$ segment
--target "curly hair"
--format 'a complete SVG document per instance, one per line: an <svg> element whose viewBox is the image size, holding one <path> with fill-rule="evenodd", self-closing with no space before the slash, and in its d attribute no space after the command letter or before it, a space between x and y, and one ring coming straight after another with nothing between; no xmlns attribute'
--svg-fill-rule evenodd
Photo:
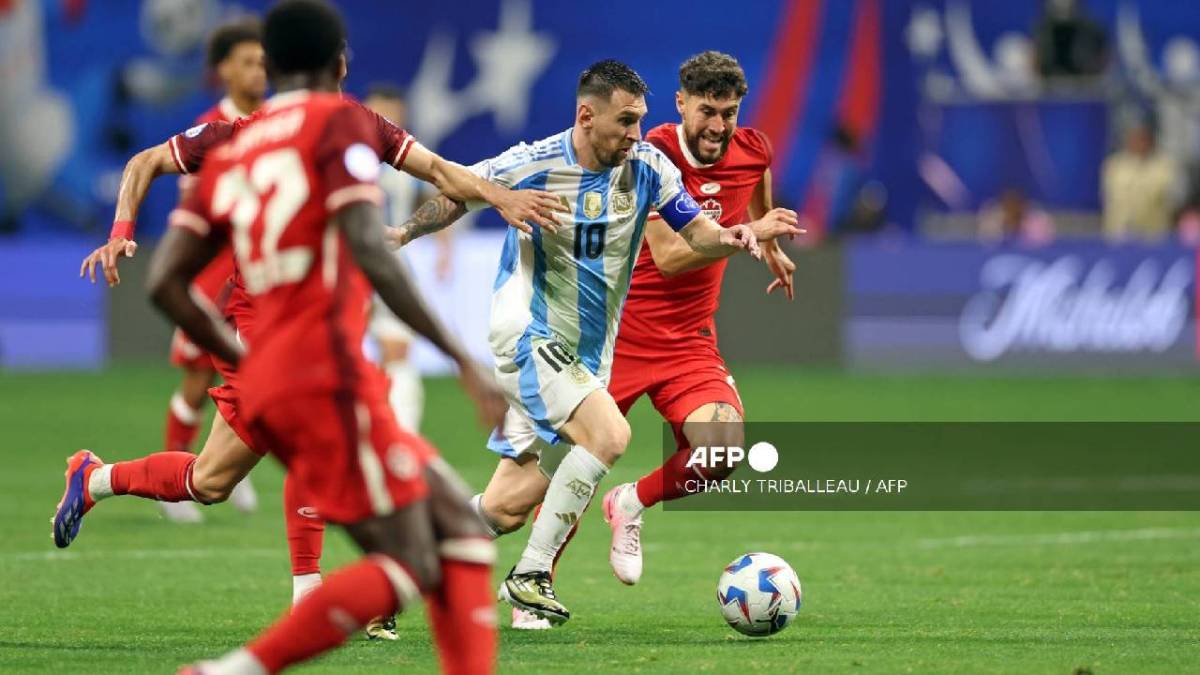
<svg viewBox="0 0 1200 675"><path fill-rule="evenodd" d="M693 56L682 64L679 71L679 80L681 89L688 94L702 96L711 96L715 98L740 98L745 96L748 90L748 85L743 69L734 57L717 51L709 50Z"/></svg>

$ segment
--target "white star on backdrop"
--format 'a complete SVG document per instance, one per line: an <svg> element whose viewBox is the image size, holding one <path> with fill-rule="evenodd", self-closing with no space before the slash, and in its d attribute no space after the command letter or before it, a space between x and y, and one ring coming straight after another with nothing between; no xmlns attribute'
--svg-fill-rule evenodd
<svg viewBox="0 0 1200 675"><path fill-rule="evenodd" d="M451 89L456 38L441 31L434 33L427 44L419 70L410 88L413 129L424 145L435 148L469 118L491 111L500 132L512 133L522 128L527 121L531 91L537 79L545 70L557 49L556 41L551 35L533 31L532 10L529 0L505 0L500 9L498 30L482 32L470 38L470 51L476 67L476 76L468 86L457 92Z"/></svg>

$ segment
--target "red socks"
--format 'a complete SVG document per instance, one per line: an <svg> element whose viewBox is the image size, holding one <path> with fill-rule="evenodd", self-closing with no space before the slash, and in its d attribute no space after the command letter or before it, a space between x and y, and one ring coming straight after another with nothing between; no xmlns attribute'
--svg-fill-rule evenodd
<svg viewBox="0 0 1200 675"><path fill-rule="evenodd" d="M322 552L325 522L310 504L303 488L289 473L284 477L283 498L285 517L285 526L291 559L292 576L320 573L320 560Z"/></svg>
<svg viewBox="0 0 1200 675"><path fill-rule="evenodd" d="M400 606L396 591L383 567L389 566L395 574L408 575L397 563L374 556L370 556L339 570L325 579L322 584L289 610L284 616L248 645L249 652L271 673L321 654L343 643L350 634L360 629L374 617L392 615Z"/></svg>
<svg viewBox="0 0 1200 675"><path fill-rule="evenodd" d="M684 488L684 482L690 478L703 478L685 466L690 455L690 448L682 448L674 453L662 466L638 480L636 484L636 489L639 500L647 509L660 502L678 499L689 494Z"/></svg>
<svg viewBox="0 0 1200 675"><path fill-rule="evenodd" d="M128 494L168 502L195 501L190 490L191 472L197 456L188 452L163 452L153 454L137 460L118 462L112 465L111 482L114 495Z"/></svg>
<svg viewBox="0 0 1200 675"><path fill-rule="evenodd" d="M437 592L426 596L427 612L435 640L443 673L450 675L476 675L493 673L495 669L498 637L494 590L491 585L491 564L442 558L442 586Z"/></svg>
<svg viewBox="0 0 1200 675"><path fill-rule="evenodd" d="M164 449L168 452L190 452L194 441L197 435L200 418L200 411L191 408L177 391L173 396L168 407L165 429L165 442Z"/></svg>

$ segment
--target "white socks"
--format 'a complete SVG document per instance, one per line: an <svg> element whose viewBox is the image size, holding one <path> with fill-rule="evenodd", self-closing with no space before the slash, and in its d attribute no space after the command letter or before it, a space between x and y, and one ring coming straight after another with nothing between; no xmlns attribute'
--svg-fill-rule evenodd
<svg viewBox="0 0 1200 675"><path fill-rule="evenodd" d="M630 518L635 518L641 515L645 508L638 497L635 483L627 483L617 494L615 501L615 507L623 514Z"/></svg>
<svg viewBox="0 0 1200 675"><path fill-rule="evenodd" d="M202 670L205 674L220 675L269 675L266 669L247 649L243 648L230 653L216 661L202 663Z"/></svg>
<svg viewBox="0 0 1200 675"><path fill-rule="evenodd" d="M482 506L482 494L475 494L469 502L472 509L483 523L492 539L498 538L504 534L492 519L486 512Z"/></svg>
<svg viewBox="0 0 1200 675"><path fill-rule="evenodd" d="M114 495L111 481L111 475L113 464L105 464L94 470L89 477L87 488L89 494L93 501L97 501Z"/></svg>
<svg viewBox="0 0 1200 675"><path fill-rule="evenodd" d="M181 392L175 391L172 396L169 404L171 412L178 421L189 426L196 426L199 422L201 417L202 411L198 409L191 407L184 398Z"/></svg>
<svg viewBox="0 0 1200 675"><path fill-rule="evenodd" d="M390 379L389 402L398 422L403 429L412 433L418 433L422 417L424 400L422 383L419 371L408 359L387 364L386 371Z"/></svg>
<svg viewBox="0 0 1200 675"><path fill-rule="evenodd" d="M598 485L610 469L583 447L576 445L564 458L556 470L546 493L541 510L534 522L529 541L514 571L518 574L539 571L550 571L555 557L592 498Z"/></svg>
<svg viewBox="0 0 1200 675"><path fill-rule="evenodd" d="M293 606L299 602L302 598L321 584L322 578L320 573L312 573L308 574L293 576L293 598L292 602Z"/></svg>

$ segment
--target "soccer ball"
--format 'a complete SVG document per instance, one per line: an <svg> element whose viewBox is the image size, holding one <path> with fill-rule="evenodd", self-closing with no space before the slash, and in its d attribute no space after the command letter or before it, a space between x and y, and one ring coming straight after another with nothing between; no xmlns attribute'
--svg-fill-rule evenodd
<svg viewBox="0 0 1200 675"><path fill-rule="evenodd" d="M749 553L737 558L725 567L718 583L717 595L723 617L734 630L749 636L764 637L781 631L793 620L801 606L802 596L800 583L794 571L783 558L767 553Z"/></svg>

